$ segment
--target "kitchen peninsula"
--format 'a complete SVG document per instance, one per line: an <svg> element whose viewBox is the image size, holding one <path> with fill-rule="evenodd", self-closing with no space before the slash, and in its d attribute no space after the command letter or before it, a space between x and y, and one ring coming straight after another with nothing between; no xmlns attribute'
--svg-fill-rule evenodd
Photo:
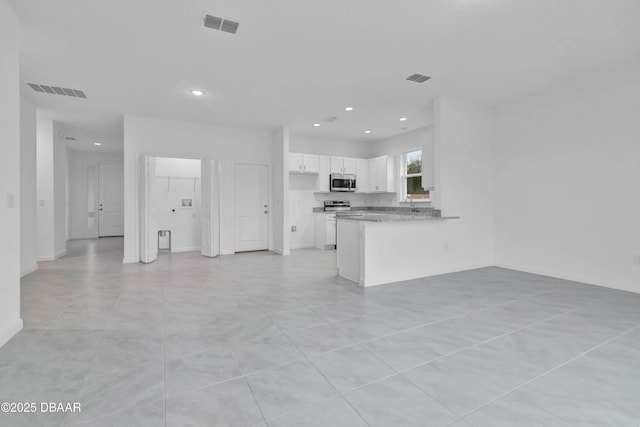
<svg viewBox="0 0 640 427"><path fill-rule="evenodd" d="M448 252L451 223L460 217L442 217L438 210L426 212L389 211L337 214L337 262L339 275L366 287L443 273L451 261Z"/></svg>

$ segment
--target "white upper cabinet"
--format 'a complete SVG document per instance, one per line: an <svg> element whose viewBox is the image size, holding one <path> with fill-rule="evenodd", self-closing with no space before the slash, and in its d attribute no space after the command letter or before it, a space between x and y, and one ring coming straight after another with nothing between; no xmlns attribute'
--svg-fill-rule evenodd
<svg viewBox="0 0 640 427"><path fill-rule="evenodd" d="M356 159L356 182L357 188L356 192L361 193L366 193L370 192L370 161L366 159Z"/></svg>
<svg viewBox="0 0 640 427"><path fill-rule="evenodd" d="M332 156L330 159L330 173L345 174L356 174L356 159L352 158L340 157L336 157Z"/></svg>
<svg viewBox="0 0 640 427"><path fill-rule="evenodd" d="M296 173L307 173L318 174L320 169L319 155L317 155L294 153L289 153L289 172Z"/></svg>
<svg viewBox="0 0 640 427"><path fill-rule="evenodd" d="M434 168L435 161L434 154L434 139L433 132L429 132L422 145L422 186L425 191L434 190L435 183Z"/></svg>
<svg viewBox="0 0 640 427"><path fill-rule="evenodd" d="M307 173L315 173L315 174L319 173L320 168L320 164L319 160L320 156L316 155L311 155L305 154L304 156L303 154L304 168L304 172Z"/></svg>
<svg viewBox="0 0 640 427"><path fill-rule="evenodd" d="M343 160L343 166L344 172L342 173L349 174L355 174L357 173L356 166L356 159L352 158L346 158L346 156Z"/></svg>
<svg viewBox="0 0 640 427"><path fill-rule="evenodd" d="M370 173L370 180L369 184L370 188L369 192L373 193L378 192L397 192L396 183L394 156L382 156L380 157L374 158L369 161Z"/></svg>

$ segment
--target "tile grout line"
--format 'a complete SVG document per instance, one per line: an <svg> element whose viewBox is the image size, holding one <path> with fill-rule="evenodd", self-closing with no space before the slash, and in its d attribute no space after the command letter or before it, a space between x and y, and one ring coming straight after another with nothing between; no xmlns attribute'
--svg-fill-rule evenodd
<svg viewBox="0 0 640 427"><path fill-rule="evenodd" d="M637 325L603 342L556 366L540 374L533 378L528 380L488 402L463 415L462 418L478 411L484 407L500 399L525 386L563 367L572 362L597 349L635 330L640 329L640 325ZM545 408L545 412L549 413ZM556 414L550 413L552 415Z"/></svg>

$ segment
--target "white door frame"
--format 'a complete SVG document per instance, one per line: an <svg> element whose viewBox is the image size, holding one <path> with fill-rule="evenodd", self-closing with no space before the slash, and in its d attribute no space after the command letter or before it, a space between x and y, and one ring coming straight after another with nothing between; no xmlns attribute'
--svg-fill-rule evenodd
<svg viewBox="0 0 640 427"><path fill-rule="evenodd" d="M267 190L268 192L268 218L267 222L269 227L268 234L268 250L273 252L273 217L272 213L273 209L272 190L272 166L270 162L250 161L234 161L233 164L232 180L233 184L233 190L231 199L232 201L232 210L233 244L234 252L235 254L237 216L236 201L237 190L236 179L236 173L237 165L254 165L267 166L268 180Z"/></svg>
<svg viewBox="0 0 640 427"><path fill-rule="evenodd" d="M206 159L212 160L218 164L218 171L220 171L221 163L218 158L200 157L189 155L185 155L177 153L168 153L146 152L144 153L140 153L137 162L139 162L139 158L146 155L155 158L161 157L166 158L189 159L202 161ZM139 259L142 250L140 246L140 237L141 233L140 224L140 178L139 163L135 163L138 170L136 174L137 183L135 188L136 192L136 212L138 220L136 222L136 229L138 237L137 241L138 243L138 257ZM218 231L217 236L214 237L213 245L220 251L221 245L220 232ZM221 202L219 199L217 212L219 219L221 216ZM218 172L218 180L221 181L221 174Z"/></svg>

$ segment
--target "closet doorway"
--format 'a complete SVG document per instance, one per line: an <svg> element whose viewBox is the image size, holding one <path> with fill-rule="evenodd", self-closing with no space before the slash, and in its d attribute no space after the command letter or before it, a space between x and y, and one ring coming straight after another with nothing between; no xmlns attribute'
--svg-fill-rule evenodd
<svg viewBox="0 0 640 427"><path fill-rule="evenodd" d="M142 155L139 162L140 186L139 191L140 237L140 261L147 263L156 261L159 249L165 249L172 252L200 251L203 256L213 257L219 255L219 203L218 162L210 159L194 159L161 157Z"/></svg>

